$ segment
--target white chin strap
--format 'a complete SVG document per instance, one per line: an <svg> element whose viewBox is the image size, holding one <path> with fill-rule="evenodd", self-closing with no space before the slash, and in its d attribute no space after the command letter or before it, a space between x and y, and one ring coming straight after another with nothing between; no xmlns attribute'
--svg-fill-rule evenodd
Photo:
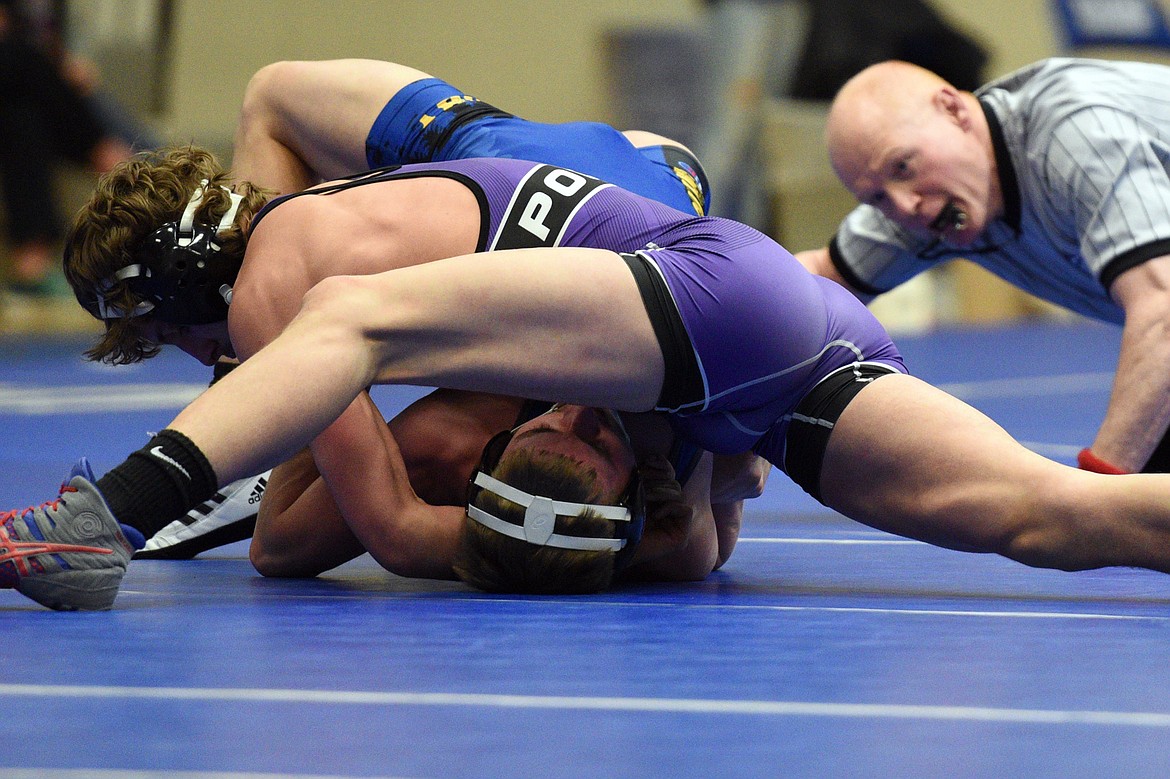
<svg viewBox="0 0 1170 779"><path fill-rule="evenodd" d="M610 521L632 522L632 513L626 507L563 502L525 492L482 472L475 475L474 484L509 501L525 507L524 524L520 526L501 519L473 505L468 506L468 515L477 522L501 534L536 545L583 551L619 551L628 543L625 538L604 538L569 536L553 532L557 516L577 516L589 510Z"/></svg>
<svg viewBox="0 0 1170 779"><path fill-rule="evenodd" d="M134 317L141 316L152 311L155 307L153 303L145 300L138 302L134 308L127 314L120 309L108 304L104 295L116 282L129 278L145 275L149 275L149 270L138 264L132 264L119 269L112 278L107 280L95 293L99 317L103 321L120 319L125 316Z"/></svg>

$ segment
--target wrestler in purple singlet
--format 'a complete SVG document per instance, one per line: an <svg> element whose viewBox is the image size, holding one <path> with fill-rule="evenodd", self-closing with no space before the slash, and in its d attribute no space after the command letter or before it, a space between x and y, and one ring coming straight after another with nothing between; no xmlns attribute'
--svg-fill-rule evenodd
<svg viewBox="0 0 1170 779"><path fill-rule="evenodd" d="M373 182L419 176L446 176L463 182L477 194L485 224L477 251L545 246L599 248L627 254L627 262L642 262L668 293L655 299L643 278L638 281L666 358L664 389L657 409L668 413L675 428L685 437L713 452L735 453L752 449L783 470L787 431L793 410L824 377L848 365L869 364L904 373L902 359L882 326L856 298L831 281L810 275L786 249L756 230L726 219L689 215L585 175L548 165L507 159L471 159L403 166L365 174L343 183L275 200L252 223L288 197L329 192ZM682 325L671 339L670 325Z"/></svg>

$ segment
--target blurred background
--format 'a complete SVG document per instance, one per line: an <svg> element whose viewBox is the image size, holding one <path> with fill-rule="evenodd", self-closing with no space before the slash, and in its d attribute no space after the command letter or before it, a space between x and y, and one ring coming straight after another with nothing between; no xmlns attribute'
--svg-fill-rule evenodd
<svg viewBox="0 0 1170 779"><path fill-rule="evenodd" d="M0 6L24 20L19 30L33 38L98 109L108 131L134 149L165 142L198 142L229 158L234 127L247 79L260 67L275 60L368 57L405 63L439 76L505 110L540 121L596 120L673 136L698 152L713 179L714 213L739 218L765 230L793 251L824 246L853 202L830 172L821 137L827 101L841 81L869 63L895 56L921 62L968 88L1041 58L1066 54L1170 61L1162 21L1168 0L545 0L16 0ZM896 334L956 323L975 324L1029 317L1066 317L962 262L921 277L874 303L879 316ZM0 337L84 332L95 327L57 278L17 280L14 262L22 247L12 208L0 212L1 283ZM65 221L84 200L103 163L60 152L23 174L45 173L51 180L53 204ZM50 93L38 75L21 72L16 77L32 80L28 100ZM25 190L0 177L0 200L8 202ZM1077 38L1085 32L1102 33L1104 42ZM0 105L0 126L15 112ZM30 156L18 155L27 170Z"/></svg>

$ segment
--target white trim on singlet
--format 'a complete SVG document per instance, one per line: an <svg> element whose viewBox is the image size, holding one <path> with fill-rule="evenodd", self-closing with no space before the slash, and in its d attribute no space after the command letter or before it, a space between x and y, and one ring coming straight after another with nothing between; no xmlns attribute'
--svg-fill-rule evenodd
<svg viewBox="0 0 1170 779"><path fill-rule="evenodd" d="M750 387L776 379L806 367L820 359L831 349L844 347L852 351L856 357L855 364L863 362L865 356L861 349L851 341L840 339L836 339L825 344L819 352L783 369L764 376L754 378L723 390L713 395L706 394L708 389L704 378L705 397L703 401L685 405L675 409L665 410L669 413L671 411L689 410L697 406L700 411L706 410L711 403L726 396ZM744 432L760 435L767 431L757 431L740 427L737 422L732 422ZM728 416L729 421L735 418Z"/></svg>

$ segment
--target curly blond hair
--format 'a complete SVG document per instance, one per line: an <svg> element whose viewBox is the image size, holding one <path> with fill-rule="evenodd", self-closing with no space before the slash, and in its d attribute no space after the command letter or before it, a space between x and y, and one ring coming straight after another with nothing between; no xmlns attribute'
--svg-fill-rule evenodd
<svg viewBox="0 0 1170 779"><path fill-rule="evenodd" d="M79 301L92 300L98 293L117 311L132 312L141 301L124 281L111 281L117 271L131 264L145 238L165 223L179 219L194 191L205 178L208 182L203 200L195 216L198 222L215 225L232 204L224 188L233 186L230 174L209 151L189 144L139 154L102 176L89 202L80 209L67 236L63 262L65 275ZM114 364L131 364L157 355L159 346L141 337L131 313L106 322L107 330L96 345L85 352L87 358ZM219 235L222 255L242 261L247 243L247 224L274 193L241 181L234 188L243 198L233 226Z"/></svg>

